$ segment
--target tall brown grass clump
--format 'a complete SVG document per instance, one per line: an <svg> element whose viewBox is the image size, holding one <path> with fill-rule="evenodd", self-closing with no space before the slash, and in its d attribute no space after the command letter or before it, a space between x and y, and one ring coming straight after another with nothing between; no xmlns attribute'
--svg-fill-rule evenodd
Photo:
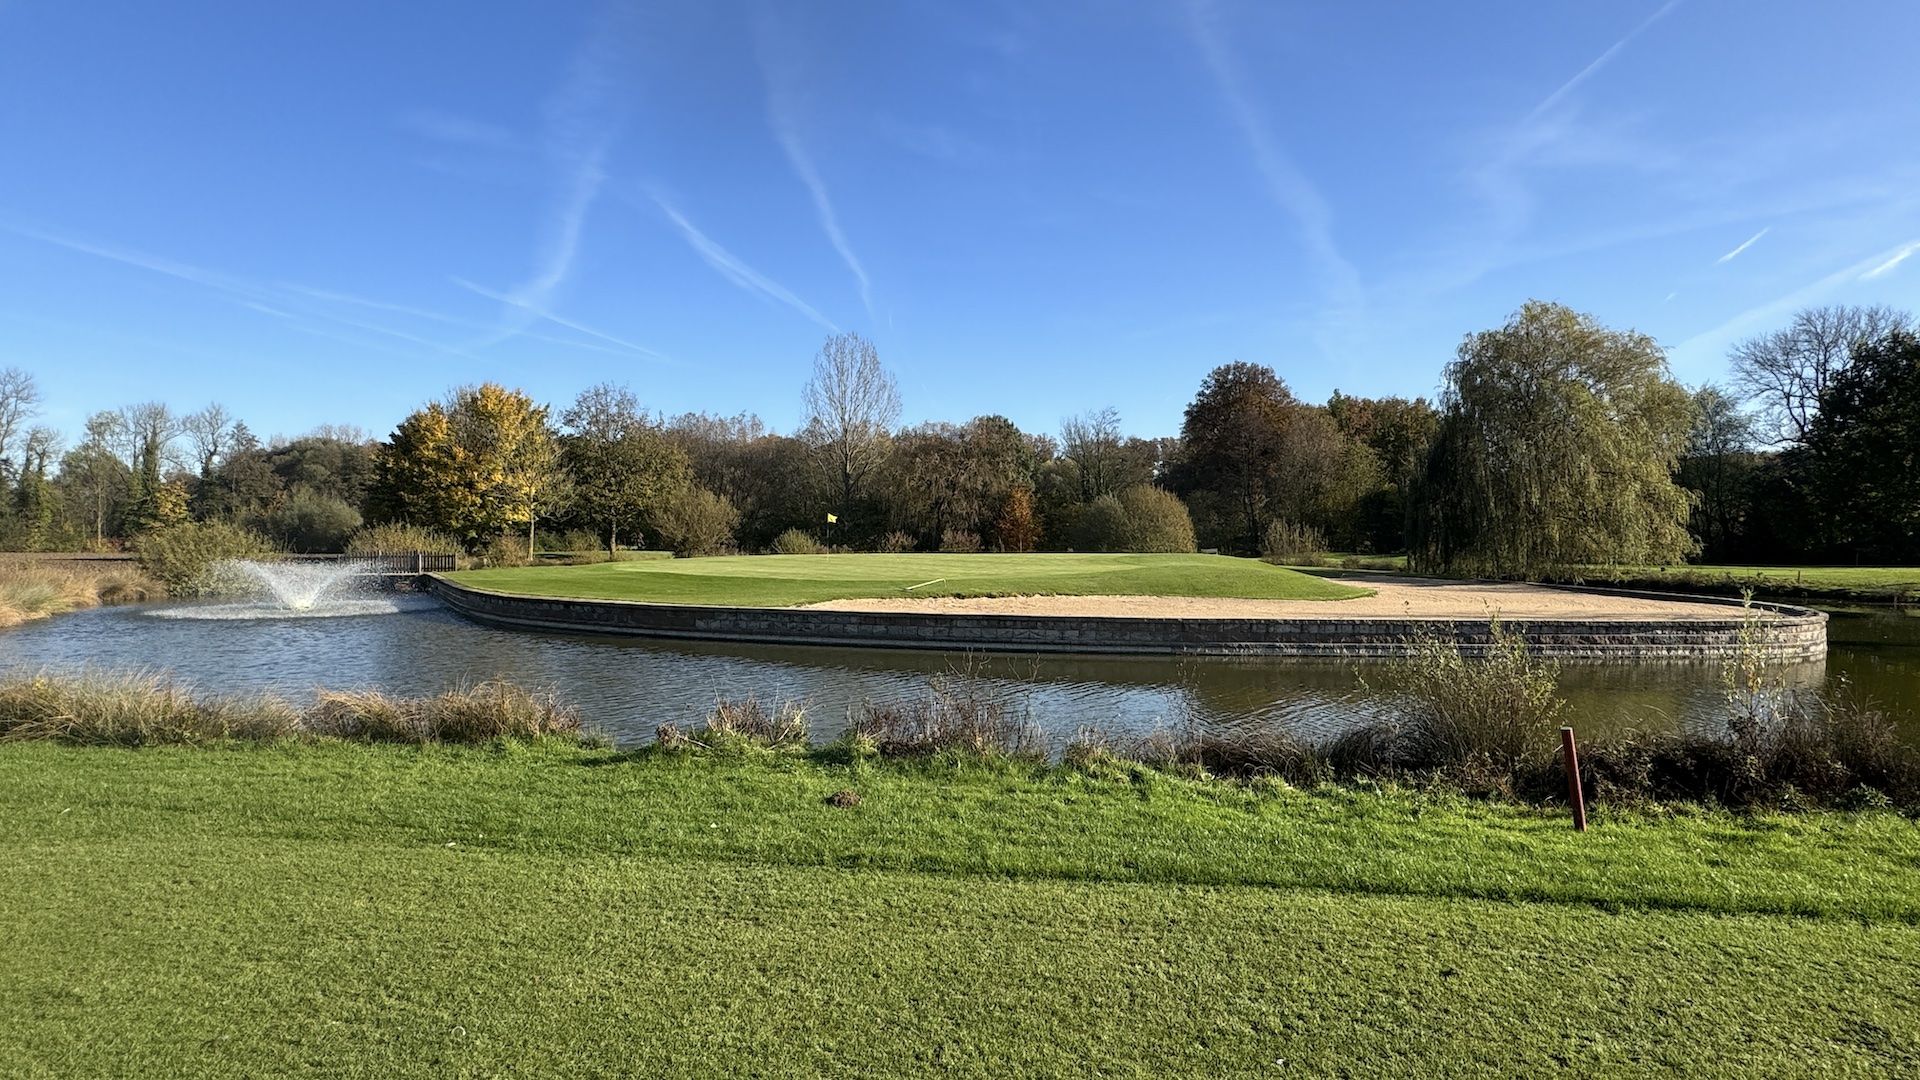
<svg viewBox="0 0 1920 1080"><path fill-rule="evenodd" d="M774 749L804 749L808 744L809 732L804 709L790 702L768 704L753 696L740 699L718 698L700 727L689 730L672 723L663 724L656 730L656 742L663 748L673 750L694 748L717 749L765 748Z"/></svg>
<svg viewBox="0 0 1920 1080"><path fill-rule="evenodd" d="M109 603L139 602L165 595L162 587L132 567L111 562L97 569L83 564L55 564L38 560L19 559L0 562L0 627L14 626L24 622Z"/></svg>
<svg viewBox="0 0 1920 1080"><path fill-rule="evenodd" d="M852 716L847 735L869 746L882 756L905 757L951 752L986 758L1042 758L1048 754L1047 741L1021 702L996 690L987 680L966 676L933 679L926 696L916 700L888 703L866 703Z"/></svg>
<svg viewBox="0 0 1920 1080"><path fill-rule="evenodd" d="M501 740L531 740L549 736L580 736L584 728L576 712L552 695L496 680L451 690L430 697L406 698L371 690L318 692L316 703L305 718L304 728L311 733L358 741L418 744L436 742L477 744Z"/></svg>
<svg viewBox="0 0 1920 1080"><path fill-rule="evenodd" d="M0 680L0 741L53 741L78 745L136 746L197 744L231 740L261 741L300 737L327 737L369 742L485 744L501 740L532 740L548 736L583 737L579 716L552 696L501 682L491 682L421 698L400 697L373 691L322 691L305 710L272 695L238 696L200 696L158 674L37 675Z"/></svg>
<svg viewBox="0 0 1920 1080"><path fill-rule="evenodd" d="M73 677L42 674L0 682L0 741L55 741L79 745L130 746L195 744L232 739L260 740L287 737L300 731L301 718L296 708L272 697L198 697L158 675L138 673Z"/></svg>
<svg viewBox="0 0 1920 1080"><path fill-rule="evenodd" d="M387 523L363 527L351 535L345 547L345 554L357 556L393 555L418 553L462 556L466 553L464 547L455 537L424 527L402 523Z"/></svg>

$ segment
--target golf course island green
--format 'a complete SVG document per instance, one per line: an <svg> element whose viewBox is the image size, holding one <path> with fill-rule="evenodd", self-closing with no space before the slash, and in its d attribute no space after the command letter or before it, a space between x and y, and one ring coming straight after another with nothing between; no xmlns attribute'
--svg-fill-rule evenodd
<svg viewBox="0 0 1920 1080"><path fill-rule="evenodd" d="M683 559L648 559L581 565L486 569L446 575L467 588L521 595L721 606L784 607L848 599L1040 596L1142 596L1335 601L1367 596L1370 590L1333 582L1252 559L1196 554L1011 553L1007 554L873 554L726 556Z"/></svg>

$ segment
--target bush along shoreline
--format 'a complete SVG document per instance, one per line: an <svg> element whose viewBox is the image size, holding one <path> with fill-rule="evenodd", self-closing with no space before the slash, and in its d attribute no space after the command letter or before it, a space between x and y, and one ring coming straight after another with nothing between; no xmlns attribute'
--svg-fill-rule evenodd
<svg viewBox="0 0 1920 1080"><path fill-rule="evenodd" d="M652 744L621 755L631 761L690 754L749 756L801 755L825 766L856 766L879 760L965 760L1123 777L1147 770L1228 784L1373 787L1389 785L1544 806L1565 806L1567 785L1558 734L1566 703L1558 693L1559 665L1531 655L1518 635L1495 624L1496 647L1485 657L1468 658L1448 642L1424 640L1407 657L1369 669L1385 714L1329 737L1311 738L1283 729L1226 733L1190 726L1140 736L1083 729L1068 740L1050 738L1032 719L1020 692L965 672L934 678L920 698L857 706L837 739L813 742L805 709L796 704L721 698L699 725L661 724ZM1920 814L1920 748L1902 739L1889 714L1847 692L1816 694L1787 689L1752 649L1725 668L1726 722L1722 731L1626 731L1585 742L1579 761L1588 801L1608 805L1696 804L1746 810L1892 808ZM0 680L0 740L130 747L302 739L421 745L553 740L584 746L608 746L558 695L495 681L418 698L364 690L324 690L304 706L273 696L201 696L156 675L36 675Z"/></svg>

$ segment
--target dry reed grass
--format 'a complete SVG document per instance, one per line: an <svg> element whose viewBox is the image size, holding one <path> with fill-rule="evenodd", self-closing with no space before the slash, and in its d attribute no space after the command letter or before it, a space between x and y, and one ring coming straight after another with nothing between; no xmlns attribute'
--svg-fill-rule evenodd
<svg viewBox="0 0 1920 1080"><path fill-rule="evenodd" d="M0 559L0 628L104 604L139 602L163 596L162 588L131 566L113 562L97 567L80 564L57 564L39 559Z"/></svg>
<svg viewBox="0 0 1920 1080"><path fill-rule="evenodd" d="M552 696L501 682L489 682L416 699L370 691L322 691L306 709L273 695L199 695L156 673L64 675L42 674L0 680L0 742L28 740L111 746L188 745L234 740L261 741L300 737L319 737L368 742L485 744L500 740L532 740L548 736L583 737L579 716Z"/></svg>

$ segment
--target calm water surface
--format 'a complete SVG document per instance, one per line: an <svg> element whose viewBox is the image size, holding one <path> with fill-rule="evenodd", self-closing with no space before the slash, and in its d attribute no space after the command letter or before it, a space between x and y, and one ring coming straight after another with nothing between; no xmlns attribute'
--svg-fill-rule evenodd
<svg viewBox="0 0 1920 1080"><path fill-rule="evenodd" d="M269 690L297 697L320 687L365 687L420 694L494 677L555 689L582 709L596 728L623 742L644 741L661 721L695 721L722 694L806 704L815 735L830 738L860 702L918 698L935 678L973 677L1021 703L1041 726L1063 739L1086 725L1134 734L1191 723L1224 730L1287 724L1311 733L1335 730L1377 712L1363 664L1275 659L1247 660L1088 656L1009 657L911 651L644 641L505 631L468 622L422 596L364 601L356 614L260 618L262 609L232 606L152 605L97 609L0 632L0 670L155 670L210 692ZM1653 662L1637 664L1566 663L1562 676L1577 727L1595 732L1624 725L1718 727L1722 722L1719 668L1709 664ZM1796 686L1820 686L1842 677L1905 717L1904 728L1920 740L1913 714L1920 685L1920 611L1833 609L1828 660L1779 669Z"/></svg>

